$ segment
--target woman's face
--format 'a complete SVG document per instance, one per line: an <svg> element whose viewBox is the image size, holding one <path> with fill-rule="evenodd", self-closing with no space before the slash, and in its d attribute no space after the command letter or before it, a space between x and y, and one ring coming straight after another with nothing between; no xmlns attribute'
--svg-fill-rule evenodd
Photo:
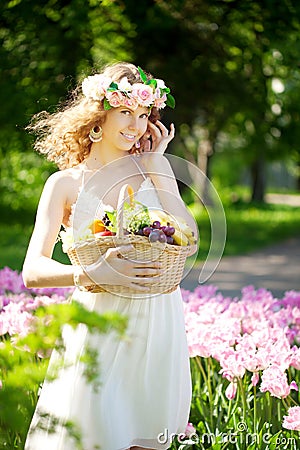
<svg viewBox="0 0 300 450"><path fill-rule="evenodd" d="M139 106L135 111L128 107L122 107L112 108L107 111L106 117L102 127L103 132L102 139L103 144L106 144L107 146L126 151L129 151L136 142L143 136L147 129L149 112L148 108Z"/></svg>

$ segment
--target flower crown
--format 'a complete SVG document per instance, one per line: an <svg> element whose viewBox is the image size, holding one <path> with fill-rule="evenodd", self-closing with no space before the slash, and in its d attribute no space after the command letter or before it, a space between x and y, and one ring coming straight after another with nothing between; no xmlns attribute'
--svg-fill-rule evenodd
<svg viewBox="0 0 300 450"><path fill-rule="evenodd" d="M175 107L175 99L170 93L170 89L166 87L164 81L160 79L147 79L146 75L140 67L138 67L139 74L143 83L130 84L127 77L123 77L119 83L114 82L111 78L101 74L90 76L84 79L82 85L82 91L85 97L99 101L103 100L104 109L108 110L113 107L126 106L135 110L139 105L150 108L154 107L161 109L166 106Z"/></svg>

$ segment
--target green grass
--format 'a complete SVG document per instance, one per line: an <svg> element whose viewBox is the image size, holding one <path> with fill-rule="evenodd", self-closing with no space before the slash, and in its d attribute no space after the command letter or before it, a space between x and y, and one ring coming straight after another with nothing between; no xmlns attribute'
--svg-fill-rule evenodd
<svg viewBox="0 0 300 450"><path fill-rule="evenodd" d="M0 268L7 266L15 270L21 271L27 248L33 228L35 215L33 212L23 211L10 211L8 215L7 207L3 209L4 213L1 219L0 227L1 241L1 251ZM60 261L67 263L69 262L67 256L62 252L60 243L56 244L53 256Z"/></svg>
<svg viewBox="0 0 300 450"><path fill-rule="evenodd" d="M232 204L226 203L224 207L227 225L227 238L224 252L224 256L242 255L268 246L293 236L300 236L300 208L284 205L260 204L256 204L240 201ZM190 208L194 215L198 223L201 241L199 256L200 260L206 257L210 244L211 235L210 228L210 222L206 210L196 205L191 205Z"/></svg>
<svg viewBox="0 0 300 450"><path fill-rule="evenodd" d="M254 204L241 200L234 202L224 199L224 207L227 224L227 239L224 254L225 256L245 254L283 240L292 236L300 236L300 208L284 205ZM17 270L21 269L32 230L34 219L34 214L23 211L4 216L0 225L1 241L1 258L0 267L8 266ZM206 210L193 203L190 208L198 222L201 240L199 256L200 261L205 259L210 245L210 222ZM53 256L64 263L68 261L66 255L62 253L60 245L58 243Z"/></svg>

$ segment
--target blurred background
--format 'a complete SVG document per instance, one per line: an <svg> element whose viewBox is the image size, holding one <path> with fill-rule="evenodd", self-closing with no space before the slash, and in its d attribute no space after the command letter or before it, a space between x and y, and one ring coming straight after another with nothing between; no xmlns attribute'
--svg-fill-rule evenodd
<svg viewBox="0 0 300 450"><path fill-rule="evenodd" d="M0 109L0 160L1 252L0 267L9 266L20 271L34 221L35 211L44 181L57 168L32 151L32 137L24 129L34 114L42 110L52 111L83 78L108 63L123 60L132 62L166 81L176 100L176 109L164 112L163 121L175 123L177 134L169 149L170 153L183 157L197 165L214 184L224 205L228 227L228 234L225 255L243 254L287 237L299 235L300 223L300 80L300 2L295 0L104 0L2 0L0 6L0 72L1 76ZM198 222L202 240L198 259L205 258L210 242L209 219L202 205L189 189L181 186L183 196ZM58 245L56 252L59 259L65 260Z"/></svg>

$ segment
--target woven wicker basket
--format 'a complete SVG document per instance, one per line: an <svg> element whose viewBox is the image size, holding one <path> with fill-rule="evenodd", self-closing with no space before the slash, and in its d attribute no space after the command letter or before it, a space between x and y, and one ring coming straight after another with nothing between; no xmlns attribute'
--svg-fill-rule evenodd
<svg viewBox="0 0 300 450"><path fill-rule="evenodd" d="M183 273L185 262L190 250L188 246L181 246L166 244L162 244L158 242L150 243L148 237L136 235L124 235L123 228L123 207L128 185L124 185L120 191L117 210L117 232L115 236L100 236L102 237L87 240L82 243L76 243L67 252L70 260L73 265L80 265L85 266L96 262L109 248L113 248L125 245L130 245L132 249L126 252L126 259L133 261L159 261L162 265L163 271L158 282L151 285L147 294L159 294L172 292L177 288L181 281ZM132 294L141 294L141 291L126 286L106 285L95 285L97 284L84 287L89 291L94 293L103 292L108 292L125 296L129 296ZM122 254L119 258L123 258ZM142 279L138 278L139 282Z"/></svg>

